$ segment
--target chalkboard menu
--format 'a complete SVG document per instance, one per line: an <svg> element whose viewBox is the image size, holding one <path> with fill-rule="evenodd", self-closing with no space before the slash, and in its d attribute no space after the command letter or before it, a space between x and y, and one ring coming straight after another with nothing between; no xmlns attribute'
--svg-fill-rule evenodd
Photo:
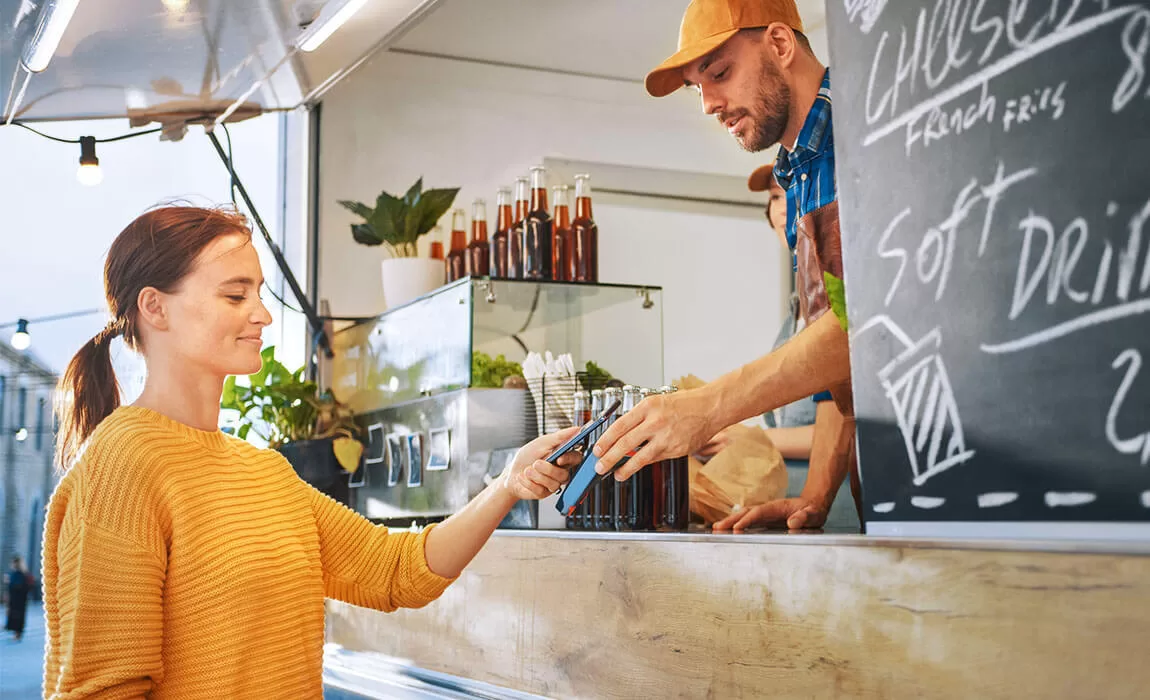
<svg viewBox="0 0 1150 700"><path fill-rule="evenodd" d="M950 0L916 4L878 0L828 0L835 141L860 460L868 533L1150 538L1150 3L1092 1Z"/></svg>

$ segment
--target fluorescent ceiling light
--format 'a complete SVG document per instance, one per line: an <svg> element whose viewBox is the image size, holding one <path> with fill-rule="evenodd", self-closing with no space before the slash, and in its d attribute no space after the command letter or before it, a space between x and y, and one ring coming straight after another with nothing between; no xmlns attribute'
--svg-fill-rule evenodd
<svg viewBox="0 0 1150 700"><path fill-rule="evenodd" d="M24 67L31 72L37 73L45 70L54 55L80 0L44 0L39 23L24 49L22 60Z"/></svg>
<svg viewBox="0 0 1150 700"><path fill-rule="evenodd" d="M312 23L299 37L297 44L302 51L310 52L315 50L344 24L359 10L366 4L367 0L329 0L325 5L319 16Z"/></svg>

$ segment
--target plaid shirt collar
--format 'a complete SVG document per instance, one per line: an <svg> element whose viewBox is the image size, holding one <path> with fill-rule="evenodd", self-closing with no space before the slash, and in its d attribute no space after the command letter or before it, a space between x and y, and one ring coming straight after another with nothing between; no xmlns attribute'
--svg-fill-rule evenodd
<svg viewBox="0 0 1150 700"><path fill-rule="evenodd" d="M830 71L828 67L825 71L818 94L804 122L793 151L780 147L774 170L777 181L784 189L788 189L797 167L818 155L828 145L831 123Z"/></svg>

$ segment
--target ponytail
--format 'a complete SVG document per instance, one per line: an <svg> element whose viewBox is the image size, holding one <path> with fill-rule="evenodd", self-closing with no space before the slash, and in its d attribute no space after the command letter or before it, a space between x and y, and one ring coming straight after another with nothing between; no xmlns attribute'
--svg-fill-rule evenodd
<svg viewBox="0 0 1150 700"><path fill-rule="evenodd" d="M98 334L84 345L70 362L58 385L56 411L59 427L57 439L57 453L60 468L65 471L71 466L97 425L120 406L120 388L112 366L110 349L112 338L125 332L123 320L113 320Z"/></svg>

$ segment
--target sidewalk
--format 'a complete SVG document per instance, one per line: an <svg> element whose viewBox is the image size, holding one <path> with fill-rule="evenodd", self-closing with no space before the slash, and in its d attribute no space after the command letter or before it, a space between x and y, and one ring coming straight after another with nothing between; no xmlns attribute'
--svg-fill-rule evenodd
<svg viewBox="0 0 1150 700"><path fill-rule="evenodd" d="M25 632L22 641L17 644L7 632L0 639L0 700L30 700L42 696L41 688L43 669L43 654L45 642L45 634L42 603L30 602L28 606ZM4 609L0 608L0 618Z"/></svg>

